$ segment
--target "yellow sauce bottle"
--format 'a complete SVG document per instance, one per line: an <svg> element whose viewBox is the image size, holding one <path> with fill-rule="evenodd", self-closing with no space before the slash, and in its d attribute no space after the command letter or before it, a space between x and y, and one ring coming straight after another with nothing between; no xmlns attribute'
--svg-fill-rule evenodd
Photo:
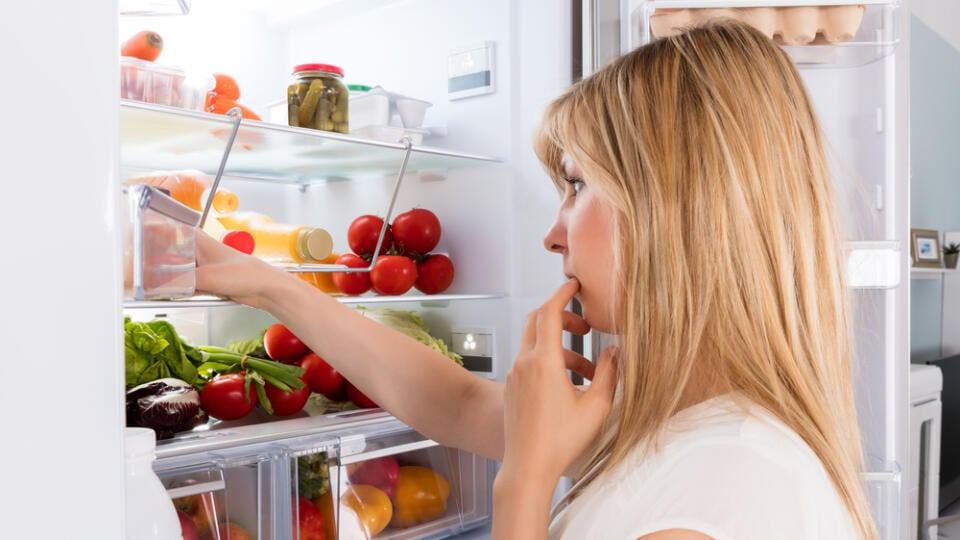
<svg viewBox="0 0 960 540"><path fill-rule="evenodd" d="M267 216L250 212L235 212L217 217L226 229L245 230L254 237L254 249L253 254L264 259L280 262L311 263L320 263L332 253L333 243L332 236L324 229L302 225L277 223Z"/></svg>

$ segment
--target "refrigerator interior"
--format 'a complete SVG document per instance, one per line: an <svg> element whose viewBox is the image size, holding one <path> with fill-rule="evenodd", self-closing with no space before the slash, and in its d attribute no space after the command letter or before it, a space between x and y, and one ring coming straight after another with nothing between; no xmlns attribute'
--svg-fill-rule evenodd
<svg viewBox="0 0 960 540"><path fill-rule="evenodd" d="M291 2L269 5L255 1L202 0L193 2L188 15L167 17L120 16L120 40L144 28L162 34L165 50L156 62L183 70L191 81L201 81L215 71L232 75L241 87L240 102L269 120L269 107L284 98L294 65L314 61L343 67L347 84L382 85L386 90L431 102L424 123L422 146L441 150L412 153L391 216L414 207L426 207L438 215L444 232L435 251L449 254L456 267L455 281L443 295L342 298L347 305L417 311L436 335L451 345L456 331L490 334L492 367L478 376L502 379L513 357L524 315L563 282L560 259L544 250L541 239L552 221L560 199L533 155L531 137L540 109L570 83L570 9L564 2L446 2L435 0L382 0L371 2ZM363 437L375 439L393 431L399 434L380 443L380 454L392 454L396 437L420 437L382 413L355 412L266 422L263 414L160 445L158 468L171 487L200 474L209 490L192 492L262 538L286 538L298 509L284 490L297 487L296 459L309 455L328 455L332 481L345 468L363 461L369 450L351 457L348 432L360 425L373 425ZM238 195L241 210L261 212L281 221L322 227L332 234L336 253L347 253L346 230L353 218L365 214L386 214L403 156L403 150L316 139L243 121L220 184ZM217 171L231 125L226 119L211 122L192 112L175 113L128 100L120 105L121 179L156 170L196 169L211 175ZM445 514L425 525L403 530L391 528L377 537L403 538L442 537L483 524L489 517L489 490L495 463L467 453L420 440L421 448L401 455L400 462L441 470L450 483L450 503ZM188 342L217 345L252 337L274 320L263 312L213 300L193 301L126 302L124 313L139 321L165 317ZM489 44L493 53L494 87L491 93L456 100L447 95L447 68L451 53ZM334 490L350 491L350 483L333 481ZM444 149L469 156L462 158L442 156ZM345 519L340 538L351 538Z"/></svg>

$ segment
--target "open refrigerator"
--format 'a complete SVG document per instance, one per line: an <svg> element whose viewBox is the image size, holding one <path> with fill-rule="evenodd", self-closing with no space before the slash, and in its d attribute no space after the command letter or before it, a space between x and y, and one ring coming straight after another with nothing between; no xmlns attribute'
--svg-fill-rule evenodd
<svg viewBox="0 0 960 540"><path fill-rule="evenodd" d="M557 196L532 153L530 137L543 106L577 77L651 38L655 10L841 4L852 2L639 0L565 2L523 1L372 0L368 2L127 0L83 5L57 0L39 5L27 4L0 24L2 55L13 82L2 89L8 122L2 151L10 178L32 179L31 196L3 196L0 223L8 230L30 230L9 237L8 250L12 275L0 331L15 358L35 358L37 342L69 347L69 353L46 356L43 383L47 394L70 396L70 402L37 399L34 384L16 384L0 398L9 433L23 433L23 444L4 444L6 463L59 463L68 445L71 465L39 476L36 467L11 467L9 482L22 500L49 501L53 484L76 486L69 503L51 520L49 504L30 505L2 518L21 538L123 538L123 317L169 319L189 341L215 345L246 338L272 321L263 313L208 297L144 302L123 297L124 179L147 170L196 169L212 175L223 165L222 184L237 193L242 206L293 223L312 223L328 229L341 253L348 224L357 215L423 206L436 212L444 228L439 248L457 263L453 286L440 296L342 297L347 304L415 310L453 348L465 334L485 336L487 361L478 363L477 376L502 379L518 346L523 317L564 280L559 263L539 242L555 216ZM801 65L837 158L835 165L850 222L850 278L857 304L858 399L871 467L864 473L884 538L897 538L902 510L898 464L904 462L907 413L907 257L907 25L902 1L858 1L866 10L855 37L846 43L787 47ZM349 490L349 470L385 457L444 475L448 505L427 522L383 531L385 539L485 535L495 462L431 442L380 410L359 410L274 421L229 423L160 443L155 468L173 498L193 498L222 520L240 523L257 538L297 538L297 500L306 464L324 467L342 538L352 538L340 496ZM291 128L266 113L284 95L293 65L303 62L329 62L344 66L346 81L382 87L432 102L415 144ZM140 28L153 28L165 35L165 58L235 75L242 82L243 100L266 119L254 122L122 97L117 44ZM490 71L485 90L467 96L451 87L464 51L480 50ZM592 335L583 343L587 354L605 337ZM55 320L56 339L37 321ZM79 61L63 61L65 43ZM13 414L31 402L31 414Z"/></svg>
<svg viewBox="0 0 960 540"><path fill-rule="evenodd" d="M615 55L689 25L720 18L735 18L752 24L780 44L798 66L813 101L826 137L828 155L846 231L847 283L853 304L856 398L867 463L862 475L881 539L903 538L921 529L921 524L909 522L906 497L901 496L901 466L906 463L909 414L909 279L909 243L909 15L907 1L889 0L836 1L776 0L597 0L584 2L585 27L594 31L583 38L582 62L587 71L603 64Z"/></svg>

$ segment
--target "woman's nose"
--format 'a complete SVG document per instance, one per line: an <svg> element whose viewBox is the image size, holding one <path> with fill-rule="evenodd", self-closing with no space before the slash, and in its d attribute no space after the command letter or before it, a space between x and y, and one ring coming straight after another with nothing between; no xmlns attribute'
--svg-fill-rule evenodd
<svg viewBox="0 0 960 540"><path fill-rule="evenodd" d="M556 253L563 253L565 250L565 244L563 232L563 225L559 219L557 219L548 231L544 239L544 247L549 251Z"/></svg>

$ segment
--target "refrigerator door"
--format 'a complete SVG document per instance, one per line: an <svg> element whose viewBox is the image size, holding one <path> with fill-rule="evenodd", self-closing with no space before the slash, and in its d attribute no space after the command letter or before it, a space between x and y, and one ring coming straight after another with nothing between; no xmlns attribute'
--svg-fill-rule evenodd
<svg viewBox="0 0 960 540"><path fill-rule="evenodd" d="M853 302L856 396L867 461L864 479L883 538L898 538L905 504L899 493L900 463L905 463L909 404L908 391L909 323L908 252L908 70L909 48L907 11L900 1L881 0L864 2L785 0L583 0L583 73L590 73L622 53L683 26L719 17L731 17L749 21L779 42L798 65L826 133L832 170L847 231L847 281ZM816 15L827 21L840 10L847 14L856 12L859 20L844 34L833 34L814 28L804 40L798 38L804 27L796 22ZM609 336L593 336L593 354L609 343Z"/></svg>

